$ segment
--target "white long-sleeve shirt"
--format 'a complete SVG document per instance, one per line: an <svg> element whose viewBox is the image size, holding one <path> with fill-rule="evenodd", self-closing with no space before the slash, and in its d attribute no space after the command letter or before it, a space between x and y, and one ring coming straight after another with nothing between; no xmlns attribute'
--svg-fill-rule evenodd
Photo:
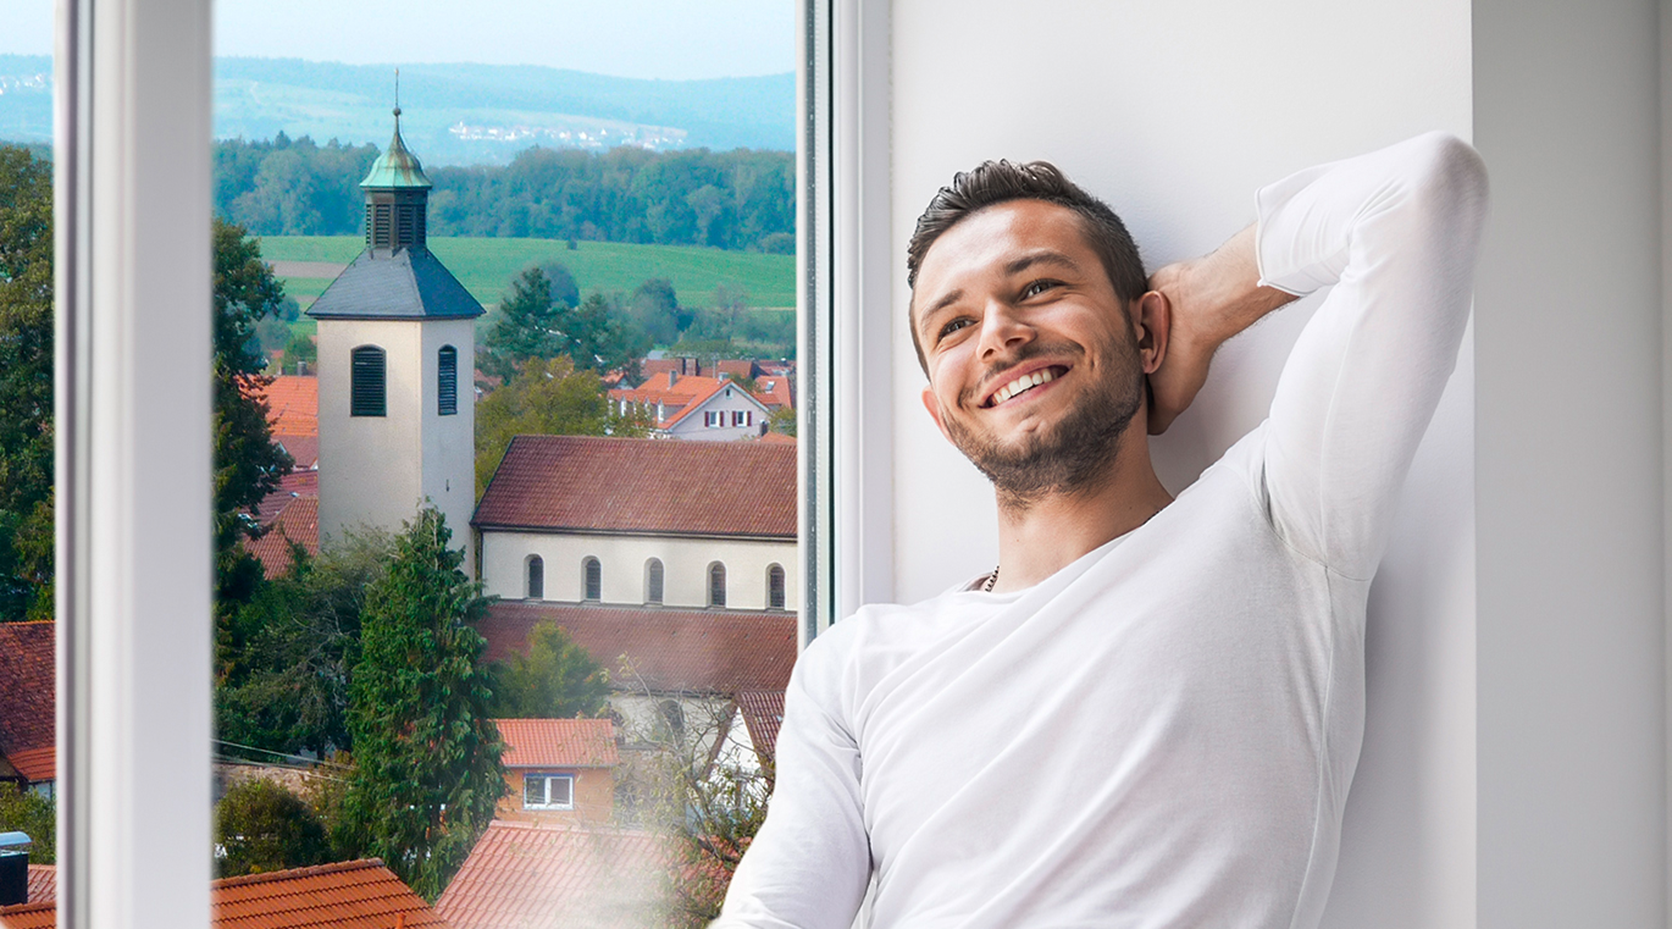
<svg viewBox="0 0 1672 929"><path fill-rule="evenodd" d="M868 606L819 637L802 656L791 678L778 745L776 789L765 824L736 872L718 927L849 927L874 872L873 927L1057 927L1315 927L1334 874L1343 805L1359 752L1363 727L1365 602L1405 474L1454 364L1466 320L1487 187L1478 155L1453 137L1432 133L1377 152L1301 172L1258 191L1257 253L1264 283L1298 295L1333 287L1288 358L1269 416L1154 518L1026 590L997 594L958 590L912 606Z"/></svg>

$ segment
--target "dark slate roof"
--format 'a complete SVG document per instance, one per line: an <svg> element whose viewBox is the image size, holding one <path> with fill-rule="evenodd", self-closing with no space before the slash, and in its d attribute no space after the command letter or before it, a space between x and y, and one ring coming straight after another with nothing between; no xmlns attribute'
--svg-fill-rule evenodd
<svg viewBox="0 0 1672 929"><path fill-rule="evenodd" d="M713 694L734 694L747 691L784 691L796 658L796 614L765 611L713 611L558 604L526 601L498 601L474 625L487 642L484 658L500 662L527 651L529 634L540 622L553 622L607 671L615 689L630 692Z"/></svg>
<svg viewBox="0 0 1672 929"><path fill-rule="evenodd" d="M400 250L392 255L376 255L368 248L343 271L307 311L307 315L316 318L381 319L474 318L484 314L481 305L426 248Z"/></svg>
<svg viewBox="0 0 1672 929"><path fill-rule="evenodd" d="M792 446L766 445L756 442L707 442L597 437L521 435L514 437L479 504L471 524L484 529L625 533L794 540L797 532L796 449Z"/></svg>

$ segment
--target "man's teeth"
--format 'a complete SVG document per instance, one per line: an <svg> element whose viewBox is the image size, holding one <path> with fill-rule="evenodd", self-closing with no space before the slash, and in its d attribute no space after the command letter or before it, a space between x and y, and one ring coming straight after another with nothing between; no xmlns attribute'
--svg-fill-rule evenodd
<svg viewBox="0 0 1672 929"><path fill-rule="evenodd" d="M1022 376L1002 387L994 396L993 401L994 405L1000 404L1011 398L1031 388L1053 380L1055 376L1049 369L1042 369L1031 374Z"/></svg>

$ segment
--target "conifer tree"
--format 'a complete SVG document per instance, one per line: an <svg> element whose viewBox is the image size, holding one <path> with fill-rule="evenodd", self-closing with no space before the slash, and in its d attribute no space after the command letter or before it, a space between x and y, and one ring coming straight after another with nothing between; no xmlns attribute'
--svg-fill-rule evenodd
<svg viewBox="0 0 1672 929"><path fill-rule="evenodd" d="M486 670L479 663L486 642L469 624L486 603L460 569L463 553L449 547L451 534L441 513L426 506L395 540L395 551L386 573L368 587L362 621L361 655L350 686L349 728L353 739L356 767L342 804L346 844L381 858L413 889L433 902L459 867L491 819L504 785L500 759L503 748L487 708L492 697Z"/></svg>

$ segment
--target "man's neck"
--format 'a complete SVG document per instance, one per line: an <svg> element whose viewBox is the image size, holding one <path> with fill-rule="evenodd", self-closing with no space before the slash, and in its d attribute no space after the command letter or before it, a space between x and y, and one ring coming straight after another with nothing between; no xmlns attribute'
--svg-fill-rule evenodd
<svg viewBox="0 0 1672 929"><path fill-rule="evenodd" d="M997 592L1021 589L1035 585L1087 553L1143 524L1173 499L1154 474L1141 417L1136 418L1138 428L1129 430L1103 482L1078 491L1053 494L1021 503L1005 500L1001 494L999 509L999 575L993 589Z"/></svg>

